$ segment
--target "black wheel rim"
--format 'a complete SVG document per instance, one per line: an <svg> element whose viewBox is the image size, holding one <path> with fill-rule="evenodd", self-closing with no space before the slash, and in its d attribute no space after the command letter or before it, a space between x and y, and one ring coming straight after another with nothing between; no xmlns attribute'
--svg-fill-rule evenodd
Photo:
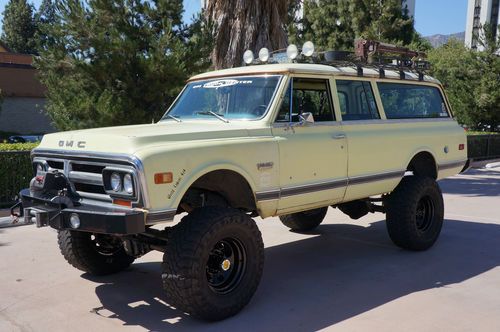
<svg viewBox="0 0 500 332"><path fill-rule="evenodd" d="M206 266L206 275L209 287L215 292L219 294L225 294L234 290L239 284L245 271L246 265L246 252L244 247L240 241L234 238L226 238L217 242L212 249L209 255Z"/></svg>
<svg viewBox="0 0 500 332"><path fill-rule="evenodd" d="M423 196L419 201L417 205L416 214L416 225L417 229L421 232L426 232L432 226L434 219L435 211L434 204L430 196Z"/></svg>

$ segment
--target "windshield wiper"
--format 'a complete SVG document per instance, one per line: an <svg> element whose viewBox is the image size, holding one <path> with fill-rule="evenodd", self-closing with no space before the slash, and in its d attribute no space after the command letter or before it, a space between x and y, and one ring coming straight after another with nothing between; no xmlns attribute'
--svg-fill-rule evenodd
<svg viewBox="0 0 500 332"><path fill-rule="evenodd" d="M223 116L212 111L198 111L200 112L196 112L196 114L205 115L211 115L226 123L229 123L229 121L223 117Z"/></svg>
<svg viewBox="0 0 500 332"><path fill-rule="evenodd" d="M181 119L178 118L172 115L167 113L165 116L170 118L176 121L177 122L182 122Z"/></svg>

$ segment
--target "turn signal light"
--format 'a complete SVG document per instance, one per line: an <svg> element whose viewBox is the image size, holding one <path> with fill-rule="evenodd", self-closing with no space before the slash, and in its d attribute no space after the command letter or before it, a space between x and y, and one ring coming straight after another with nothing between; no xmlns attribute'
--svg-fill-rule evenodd
<svg viewBox="0 0 500 332"><path fill-rule="evenodd" d="M132 202L130 201L118 199L113 199L113 204L114 204L127 207L132 207Z"/></svg>
<svg viewBox="0 0 500 332"><path fill-rule="evenodd" d="M465 146L465 144L459 144L459 150L464 150Z"/></svg>
<svg viewBox="0 0 500 332"><path fill-rule="evenodd" d="M171 172L167 172L163 173L156 173L154 176L154 180L155 184L159 184L172 183L173 181L173 173Z"/></svg>

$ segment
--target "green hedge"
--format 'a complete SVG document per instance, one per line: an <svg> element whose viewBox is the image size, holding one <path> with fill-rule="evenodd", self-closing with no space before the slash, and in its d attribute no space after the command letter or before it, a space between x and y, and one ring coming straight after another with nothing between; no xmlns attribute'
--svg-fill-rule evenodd
<svg viewBox="0 0 500 332"><path fill-rule="evenodd" d="M30 156L30 151L38 145L38 143L30 143L2 144L0 142L0 207L10 207L15 201L15 196L19 193L20 189L28 187L33 174Z"/></svg>

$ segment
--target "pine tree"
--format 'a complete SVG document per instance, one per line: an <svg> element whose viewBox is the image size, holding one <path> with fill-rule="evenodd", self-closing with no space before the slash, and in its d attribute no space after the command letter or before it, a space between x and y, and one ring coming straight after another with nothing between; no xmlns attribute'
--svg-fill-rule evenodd
<svg viewBox="0 0 500 332"><path fill-rule="evenodd" d="M47 112L60 130L141 123L147 123L159 118L174 99L189 76L206 68L211 45L205 37L208 33L204 24L198 21L190 27L182 24L182 0L91 0L83 2L79 0L61 0L57 2L56 21L46 32L53 40L41 53L36 63L40 73L40 78L48 91Z"/></svg>
<svg viewBox="0 0 500 332"><path fill-rule="evenodd" d="M306 40L312 40L319 50L336 49L352 50L356 39L360 38L371 39L402 45L408 45L413 43L421 48L428 46L417 34L413 26L413 18L409 17L407 11L401 5L401 0L303 0L303 18L290 23L287 27L290 38L300 43Z"/></svg>
<svg viewBox="0 0 500 332"><path fill-rule="evenodd" d="M57 22L56 9L55 1L51 0L43 0L40 6L38 11L35 15L35 20L37 28L35 35L35 39L37 43L37 49L41 51L41 50L45 49L54 43L53 39L49 33L50 27Z"/></svg>
<svg viewBox="0 0 500 332"><path fill-rule="evenodd" d="M410 44L413 40L415 31L413 25L413 18L408 16L407 10L403 10L400 0L353 0L348 2L350 3L350 10L352 17L352 25L355 32L356 38L376 39L382 41L405 45Z"/></svg>
<svg viewBox="0 0 500 332"><path fill-rule="evenodd" d="M351 15L348 1L341 0L324 1L304 1L304 17L303 21L304 29L304 41L309 40L313 41L316 46L320 49L327 50L331 49L342 50L347 50L353 48L355 33L352 27Z"/></svg>
<svg viewBox="0 0 500 332"><path fill-rule="evenodd" d="M25 0L10 0L8 4L5 7L2 20L3 26L3 30L1 40L14 52L32 54L36 54L36 45L34 36L36 31L36 26L33 11L33 6Z"/></svg>

